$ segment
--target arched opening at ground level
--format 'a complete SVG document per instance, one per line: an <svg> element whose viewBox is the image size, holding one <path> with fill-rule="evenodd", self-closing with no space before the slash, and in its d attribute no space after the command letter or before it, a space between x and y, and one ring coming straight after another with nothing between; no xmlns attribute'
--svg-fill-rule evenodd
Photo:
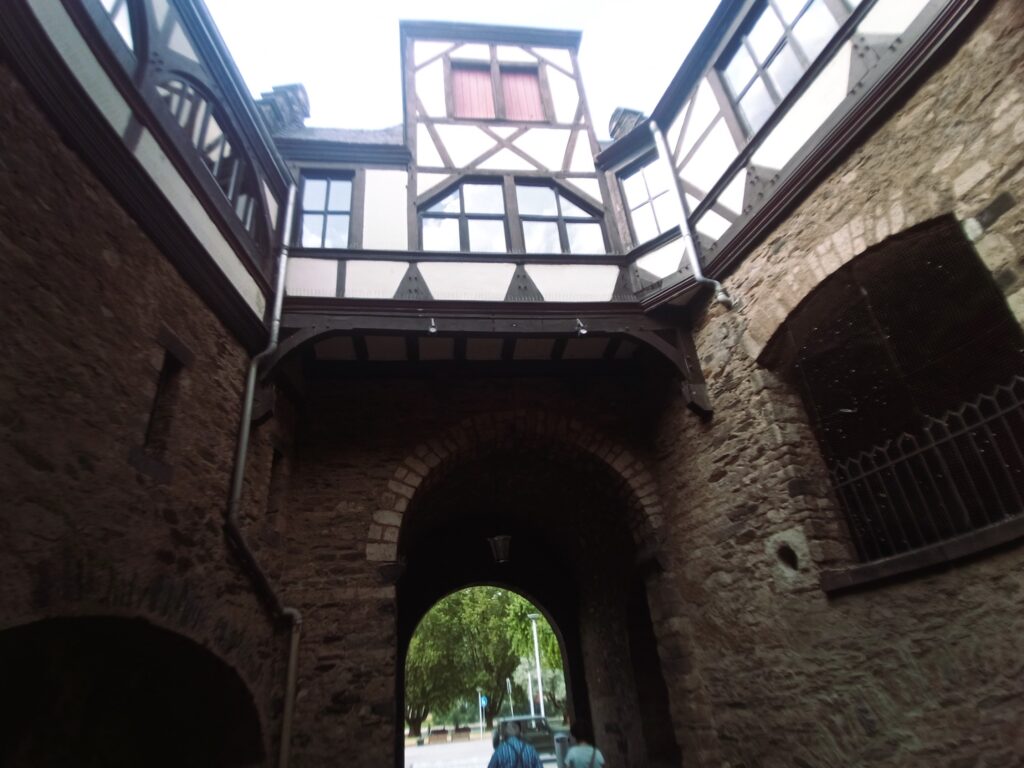
<svg viewBox="0 0 1024 768"><path fill-rule="evenodd" d="M551 752L553 728L567 729L564 643L558 628L551 623L544 608L523 595L499 585L474 585L442 597L421 619L410 640L405 663L405 711L410 740L416 736L430 743L475 739L478 729L489 735L496 723L510 718L546 718L546 723L530 719L523 726L534 729L539 751Z"/></svg>
<svg viewBox="0 0 1024 768"><path fill-rule="evenodd" d="M644 507L631 485L605 460L551 436L511 429L492 440L475 441L471 450L453 455L421 481L403 517L397 552L406 569L397 584L398 616L397 701L404 701L404 661L414 630L426 612L444 596L473 584L498 584L524 595L543 609L559 633L564 652L567 707L570 717L590 719L609 762L623 766L678 765L678 750L646 589L649 550L658 533L645 520ZM502 536L508 552L496 557L494 543ZM400 727L395 739L405 735Z"/></svg>
<svg viewBox="0 0 1024 768"><path fill-rule="evenodd" d="M188 765L198 768L240 768L263 765L266 753L258 714L250 692L234 670L210 652L190 640L137 619L102 617L51 618L0 632L0 765L16 768L54 768L72 765L88 768L169 768Z"/></svg>

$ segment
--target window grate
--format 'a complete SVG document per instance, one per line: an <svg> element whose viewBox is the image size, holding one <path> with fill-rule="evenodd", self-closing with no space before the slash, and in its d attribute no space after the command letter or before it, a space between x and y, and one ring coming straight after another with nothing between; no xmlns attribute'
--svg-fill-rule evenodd
<svg viewBox="0 0 1024 768"><path fill-rule="evenodd" d="M1016 376L1009 382L937 418L927 417L921 430L886 441L852 458L833 462L829 471L860 559L866 562L910 551L1024 514L1024 377Z"/></svg>

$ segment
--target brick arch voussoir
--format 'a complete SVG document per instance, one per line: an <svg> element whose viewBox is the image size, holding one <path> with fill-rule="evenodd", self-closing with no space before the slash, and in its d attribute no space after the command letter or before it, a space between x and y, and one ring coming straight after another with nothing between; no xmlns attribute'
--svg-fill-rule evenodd
<svg viewBox="0 0 1024 768"><path fill-rule="evenodd" d="M366 556L369 561L393 562L397 559L398 541L404 516L415 496L445 473L445 469L461 457L475 455L504 441L512 441L525 437L547 440L590 456L601 462L618 478L623 496L633 514L629 524L639 549L655 546L660 540L664 509L657 481L641 458L624 446L576 419L540 410L518 410L472 416L439 435L416 446L397 466L380 495L378 508L373 514L367 531Z"/></svg>

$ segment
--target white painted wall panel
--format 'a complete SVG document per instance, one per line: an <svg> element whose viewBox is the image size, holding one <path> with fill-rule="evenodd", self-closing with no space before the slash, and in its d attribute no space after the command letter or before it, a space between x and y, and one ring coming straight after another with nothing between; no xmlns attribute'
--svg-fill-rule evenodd
<svg viewBox="0 0 1024 768"><path fill-rule="evenodd" d="M611 265L578 265L532 264L525 267L527 273L531 278L546 301L607 301L611 299L618 273L618 267Z"/></svg>
<svg viewBox="0 0 1024 768"><path fill-rule="evenodd" d="M403 251L408 249L407 204L408 173L403 170L390 170L368 169L366 174L364 206L363 247L368 249L395 250Z"/></svg>
<svg viewBox="0 0 1024 768"><path fill-rule="evenodd" d="M682 240L675 240L664 245L640 258L635 262L637 266L658 278L663 278L677 271L684 257Z"/></svg>
<svg viewBox="0 0 1024 768"><path fill-rule="evenodd" d="M416 72L415 81L416 93L427 115L431 117L445 117L447 113L446 109L443 65L441 60L436 60Z"/></svg>
<svg viewBox="0 0 1024 768"><path fill-rule="evenodd" d="M308 296L331 297L336 296L338 261L331 259L314 259L297 257L289 259L286 280L286 294L290 296Z"/></svg>
<svg viewBox="0 0 1024 768"><path fill-rule="evenodd" d="M346 265L344 297L349 298L377 298L392 299L408 268L408 262L382 261L349 261Z"/></svg>
<svg viewBox="0 0 1024 768"><path fill-rule="evenodd" d="M418 267L433 297L442 300L474 300L503 301L506 295L515 270L515 264L509 263L420 262Z"/></svg>

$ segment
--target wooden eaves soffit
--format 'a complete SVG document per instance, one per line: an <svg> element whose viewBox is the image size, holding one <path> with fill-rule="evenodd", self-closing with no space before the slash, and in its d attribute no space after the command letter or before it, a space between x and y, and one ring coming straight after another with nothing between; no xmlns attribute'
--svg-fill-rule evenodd
<svg viewBox="0 0 1024 768"><path fill-rule="evenodd" d="M0 15L0 46L5 60L14 68L66 139L141 226L189 284L245 346L253 352L264 345L280 227L290 175L204 5L198 0L130 0L105 4L97 0L9 0Z"/></svg>

